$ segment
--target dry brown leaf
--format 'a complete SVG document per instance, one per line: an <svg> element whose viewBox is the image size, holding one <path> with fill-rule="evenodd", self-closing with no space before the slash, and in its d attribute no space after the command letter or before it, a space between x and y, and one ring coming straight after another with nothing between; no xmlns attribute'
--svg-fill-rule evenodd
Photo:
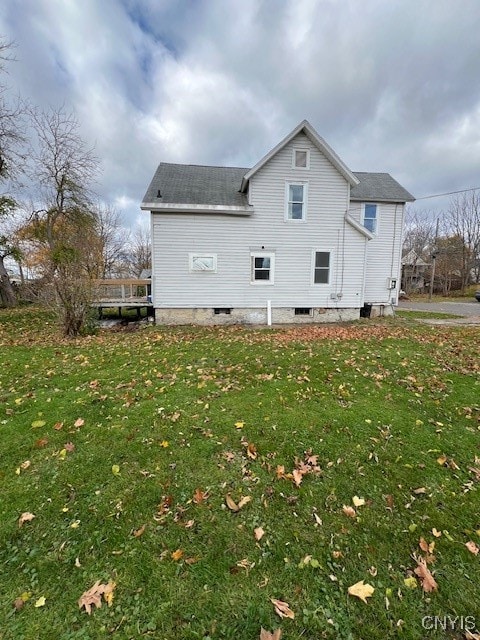
<svg viewBox="0 0 480 640"><path fill-rule="evenodd" d="M466 630L465 635L465 640L480 640L480 633L473 633L468 630Z"/></svg>
<svg viewBox="0 0 480 640"><path fill-rule="evenodd" d="M102 603L102 594L109 607L112 603L113 597L113 591L116 586L114 582L108 582L108 584L102 584L98 580L91 588L82 594L78 601L79 608L84 607L87 614L91 615L92 606L101 607Z"/></svg>
<svg viewBox="0 0 480 640"><path fill-rule="evenodd" d="M418 566L414 570L415 574L419 577L422 585L423 590L428 593L437 590L438 586L426 564L425 560L423 559L416 559Z"/></svg>
<svg viewBox="0 0 480 640"><path fill-rule="evenodd" d="M32 513L28 512L23 512L18 520L18 524L19 528L21 528L25 522L29 522L33 520L36 516Z"/></svg>
<svg viewBox="0 0 480 640"><path fill-rule="evenodd" d="M479 555L478 554L480 551L480 549L476 543L472 541L470 541L465 544L465 545L470 552L475 555Z"/></svg>
<svg viewBox="0 0 480 640"><path fill-rule="evenodd" d="M239 511L239 507L231 497L228 493L225 498L226 505L227 505L230 510L234 512L238 512Z"/></svg>
<svg viewBox="0 0 480 640"><path fill-rule="evenodd" d="M441 537L442 533L443 532L439 531L434 527L433 529L432 527L432 533L434 537Z"/></svg>
<svg viewBox="0 0 480 640"><path fill-rule="evenodd" d="M262 527L258 527L254 529L254 535L256 540L259 541L260 541L263 536L264 536L265 532Z"/></svg>
<svg viewBox="0 0 480 640"><path fill-rule="evenodd" d="M58 431L62 429L64 425L63 422L58 422L54 424L53 429Z"/></svg>
<svg viewBox="0 0 480 640"><path fill-rule="evenodd" d="M361 580L348 588L348 594L354 596L358 598L367 604L367 598L372 596L374 592L374 587L368 584Z"/></svg>
<svg viewBox="0 0 480 640"><path fill-rule="evenodd" d="M24 607L25 601L20 597L18 598L16 598L13 603L13 606L17 611Z"/></svg>
<svg viewBox="0 0 480 640"><path fill-rule="evenodd" d="M75 446L73 443L69 442L68 442L66 443L65 443L64 447L66 450L67 451L71 453L72 452L75 450Z"/></svg>
<svg viewBox="0 0 480 640"><path fill-rule="evenodd" d="M80 427L84 426L85 422L86 421L82 418L79 418L75 421L74 426L76 427Z"/></svg>
<svg viewBox="0 0 480 640"><path fill-rule="evenodd" d="M138 529L133 531L133 536L137 538L138 538L143 535L144 531L145 533L146 524L144 524Z"/></svg>
<svg viewBox="0 0 480 640"><path fill-rule="evenodd" d="M280 628L276 629L273 633L266 631L262 626L260 634L260 640L280 640L281 638L282 632Z"/></svg>
<svg viewBox="0 0 480 640"><path fill-rule="evenodd" d="M198 488L194 491L193 502L196 504L200 504L207 500L208 496L208 492L205 492Z"/></svg>
<svg viewBox="0 0 480 640"><path fill-rule="evenodd" d="M365 499L357 496L353 496L352 501L355 507L365 506Z"/></svg>
<svg viewBox="0 0 480 640"><path fill-rule="evenodd" d="M282 618L287 617L285 618L294 619L295 615L293 611L289 607L288 603L275 599L271 598L271 601L275 608L275 612Z"/></svg>
<svg viewBox="0 0 480 640"><path fill-rule="evenodd" d="M179 549L175 550L177 551L172 552L171 557L174 561L178 561L182 558L184 554L183 550Z"/></svg>
<svg viewBox="0 0 480 640"><path fill-rule="evenodd" d="M429 544L422 536L419 541L419 546L423 552L432 554L435 547L435 542L433 541Z"/></svg>
<svg viewBox="0 0 480 640"><path fill-rule="evenodd" d="M345 505L343 505L342 509L344 514L348 517L353 518L355 518L357 514L356 513L355 509L353 507Z"/></svg>
<svg viewBox="0 0 480 640"><path fill-rule="evenodd" d="M257 457L257 450L255 444L251 443L249 443L247 447L247 456L252 459L255 460Z"/></svg>
<svg viewBox="0 0 480 640"><path fill-rule="evenodd" d="M239 510L241 509L252 500L251 496L246 496L241 498L238 504L238 508Z"/></svg>
<svg viewBox="0 0 480 640"><path fill-rule="evenodd" d="M285 469L284 465L277 465L276 470L276 472L277 480L285 478Z"/></svg>
<svg viewBox="0 0 480 640"><path fill-rule="evenodd" d="M419 487L421 488L417 488L412 491L415 495L422 495L427 493L425 492L427 492L425 487Z"/></svg>
<svg viewBox="0 0 480 640"><path fill-rule="evenodd" d="M301 483L303 479L303 475L305 475L298 469L294 469L292 474L293 476L294 481L296 485L296 486L300 486Z"/></svg>

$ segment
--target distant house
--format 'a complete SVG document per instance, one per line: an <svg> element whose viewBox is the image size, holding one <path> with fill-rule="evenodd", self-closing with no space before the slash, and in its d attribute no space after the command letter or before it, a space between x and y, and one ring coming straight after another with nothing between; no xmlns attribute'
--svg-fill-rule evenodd
<svg viewBox="0 0 480 640"><path fill-rule="evenodd" d="M160 163L140 207L151 212L152 249L152 293L156 322L168 324L266 323L321 322L356 319L367 311L388 314L398 301L404 204L415 199L387 173L353 173L307 121L303 121L252 168L221 167Z"/></svg>
<svg viewBox="0 0 480 640"><path fill-rule="evenodd" d="M425 276L426 272L430 265L426 262L412 249L402 258L402 269L401 288L407 293L411 293L417 291L422 291L426 285Z"/></svg>

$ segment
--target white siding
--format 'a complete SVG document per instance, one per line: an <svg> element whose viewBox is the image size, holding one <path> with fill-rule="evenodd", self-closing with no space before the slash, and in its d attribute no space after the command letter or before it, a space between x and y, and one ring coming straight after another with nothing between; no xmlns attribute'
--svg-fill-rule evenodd
<svg viewBox="0 0 480 640"><path fill-rule="evenodd" d="M343 217L348 206L349 184L306 136L301 134L280 151L251 178L249 198L255 212L248 217L202 214L152 214L153 244L153 285L154 305L159 308L206 307L238 307L249 308L264 307L268 299L274 307L359 307L363 305L365 238L346 223ZM308 181L308 210L306 222L285 221L285 182ZM275 285L250 285L250 255L252 251L275 251ZM329 285L314 285L312 279L312 255L315 250L331 252L331 272ZM217 272L190 273L188 255L192 252L216 253L217 257ZM292 151L294 147L310 148L310 170L292 169Z"/></svg>
<svg viewBox="0 0 480 640"><path fill-rule="evenodd" d="M400 286L400 267L404 204L387 204L379 203L378 226L378 232L375 238L368 243L365 291L365 301L374 304L390 304L393 297L395 305L398 301L398 294ZM388 282L390 278L397 278L397 288L393 290L388 289ZM351 203L351 209L359 208L361 203Z"/></svg>

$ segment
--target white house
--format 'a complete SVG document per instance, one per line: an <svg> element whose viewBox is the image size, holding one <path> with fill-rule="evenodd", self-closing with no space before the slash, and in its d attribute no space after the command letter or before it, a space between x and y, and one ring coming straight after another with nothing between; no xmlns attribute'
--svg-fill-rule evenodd
<svg viewBox="0 0 480 640"><path fill-rule="evenodd" d="M187 324L260 323L325 322L356 319L372 308L372 313L389 314L397 302L400 279L402 234L405 203L415 199L387 173L353 173L305 119L252 168L221 167L160 163L140 207L151 212L152 253L152 295L156 321L163 324Z"/></svg>

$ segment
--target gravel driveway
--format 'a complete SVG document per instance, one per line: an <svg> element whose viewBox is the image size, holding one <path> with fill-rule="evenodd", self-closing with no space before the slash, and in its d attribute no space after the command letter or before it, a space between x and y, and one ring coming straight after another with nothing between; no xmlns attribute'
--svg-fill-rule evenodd
<svg viewBox="0 0 480 640"><path fill-rule="evenodd" d="M466 317L478 317L480 322L480 303L473 299L471 301L463 302L426 302L404 301L399 301L398 309L403 310L429 311L437 313L444 313L453 314Z"/></svg>

